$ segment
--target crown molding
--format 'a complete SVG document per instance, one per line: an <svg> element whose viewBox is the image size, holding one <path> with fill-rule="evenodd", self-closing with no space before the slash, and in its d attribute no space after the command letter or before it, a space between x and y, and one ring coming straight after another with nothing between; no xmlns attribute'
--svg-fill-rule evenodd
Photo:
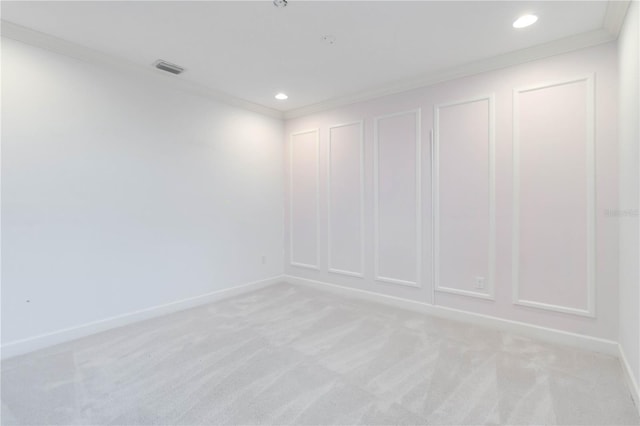
<svg viewBox="0 0 640 426"><path fill-rule="evenodd" d="M355 93L307 106L290 110L284 112L284 119L291 119L359 102L399 93L481 73L509 67L544 58L609 42L616 39L608 30L599 29L520 50L470 63L425 74L413 79L406 79L372 89Z"/></svg>
<svg viewBox="0 0 640 426"><path fill-rule="evenodd" d="M632 0L608 0L607 7L603 24L603 29L607 31L616 38L617 38L623 26L626 14Z"/></svg>
<svg viewBox="0 0 640 426"><path fill-rule="evenodd" d="M147 80L153 81L161 85L200 96L235 107L251 111L275 118L283 119L283 112L263 106L187 80L179 76L170 75L151 67L145 67L117 57L40 32L1 19L1 36L77 59L89 63L105 66L122 71L135 74Z"/></svg>
<svg viewBox="0 0 640 426"><path fill-rule="evenodd" d="M177 76L170 76L152 68L148 68L71 42L6 21L0 21L2 36L88 62L134 72L148 79L152 79L163 85L230 105L280 119L290 119L381 97L399 93L485 72L492 71L609 42L616 39L622 27L631 0L609 0L602 28L588 32L473 62L424 74L415 78L405 79L309 105L285 111L281 111L248 101Z"/></svg>

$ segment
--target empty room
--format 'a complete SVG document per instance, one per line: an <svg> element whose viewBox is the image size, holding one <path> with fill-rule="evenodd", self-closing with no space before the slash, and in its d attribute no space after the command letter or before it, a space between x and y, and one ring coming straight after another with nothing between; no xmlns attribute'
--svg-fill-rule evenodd
<svg viewBox="0 0 640 426"><path fill-rule="evenodd" d="M640 425L640 2L636 0L552 1L1 1L1 425Z"/></svg>

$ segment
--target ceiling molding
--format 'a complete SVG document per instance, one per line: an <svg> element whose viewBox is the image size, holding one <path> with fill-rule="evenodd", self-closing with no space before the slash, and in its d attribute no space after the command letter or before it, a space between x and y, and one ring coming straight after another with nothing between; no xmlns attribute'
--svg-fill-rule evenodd
<svg viewBox="0 0 640 426"><path fill-rule="evenodd" d="M474 62L426 74L417 78L404 80L378 87L373 89L331 99L326 101L303 107L290 110L284 112L285 120L303 116L377 98L428 86L447 81L509 67L544 58L609 42L617 38L603 28L520 50Z"/></svg>
<svg viewBox="0 0 640 426"><path fill-rule="evenodd" d="M626 14L632 0L608 0L607 7L602 27L616 38L617 38L623 26Z"/></svg>
<svg viewBox="0 0 640 426"><path fill-rule="evenodd" d="M180 76L169 75L150 66L146 67L102 52L6 21L0 21L2 36L91 63L108 66L121 70L135 73L147 80L152 80L161 85L208 98L229 105L280 119L290 119L381 97L395 94L485 72L496 70L616 40L624 21L631 0L609 0L601 29L595 30L497 56L449 68L437 70L416 77L392 82L366 90L332 98L321 102L293 109L282 111L233 96L227 93L187 80Z"/></svg>
<svg viewBox="0 0 640 426"><path fill-rule="evenodd" d="M102 53L96 50L63 40L59 38L6 21L0 21L2 37L8 38L90 63L113 68L118 70L136 74L148 81L153 81L164 86L197 95L235 107L251 111L279 119L283 119L283 112L254 103L202 85L188 81L178 76L169 75L150 66L144 67L114 56Z"/></svg>

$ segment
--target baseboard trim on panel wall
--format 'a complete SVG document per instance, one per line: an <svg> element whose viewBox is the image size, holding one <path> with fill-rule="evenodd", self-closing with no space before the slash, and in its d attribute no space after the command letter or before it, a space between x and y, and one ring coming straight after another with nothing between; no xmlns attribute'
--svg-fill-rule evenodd
<svg viewBox="0 0 640 426"><path fill-rule="evenodd" d="M5 359L24 354L81 338L119 327L203 305L229 298L259 289L280 282L284 281L284 274L270 278L255 281L181 300L148 308L117 316L95 321L17 341L10 342L1 346L0 351L1 358Z"/></svg>
<svg viewBox="0 0 640 426"><path fill-rule="evenodd" d="M382 294L366 290L352 288L321 281L314 280L288 275L284 275L284 281L294 285L302 285L336 293L344 296L353 297L396 307L415 311L438 317L496 329L547 342L569 346L619 357L618 343L614 341L515 321L431 304Z"/></svg>
<svg viewBox="0 0 640 426"><path fill-rule="evenodd" d="M624 376L632 396L634 402L640 416L640 387L629 364L622 345L618 345L618 349L619 351L618 356L620 360L622 367Z"/></svg>

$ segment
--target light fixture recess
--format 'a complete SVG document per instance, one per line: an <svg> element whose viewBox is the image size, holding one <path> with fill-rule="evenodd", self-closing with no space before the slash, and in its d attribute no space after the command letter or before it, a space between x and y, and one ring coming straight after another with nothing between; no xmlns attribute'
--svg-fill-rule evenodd
<svg viewBox="0 0 640 426"><path fill-rule="evenodd" d="M278 100L284 100L288 99L288 95L285 95L287 94L281 92L281 93L276 94L275 97Z"/></svg>
<svg viewBox="0 0 640 426"><path fill-rule="evenodd" d="M279 8L283 8L287 6L288 2L287 0L273 0L274 7L275 6Z"/></svg>
<svg viewBox="0 0 640 426"><path fill-rule="evenodd" d="M535 15L531 14L526 14L521 16L513 22L513 27L517 29L524 28L529 26L535 23L538 19L539 18Z"/></svg>

